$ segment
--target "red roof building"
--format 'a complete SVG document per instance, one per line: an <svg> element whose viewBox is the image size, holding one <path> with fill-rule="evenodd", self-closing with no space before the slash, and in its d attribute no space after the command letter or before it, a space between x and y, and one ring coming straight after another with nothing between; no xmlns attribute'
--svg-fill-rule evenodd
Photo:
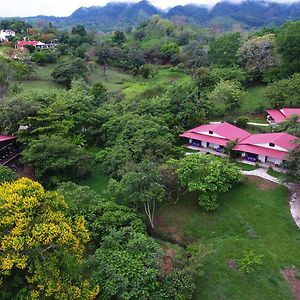
<svg viewBox="0 0 300 300"><path fill-rule="evenodd" d="M295 141L298 139L294 136L286 133L254 134L253 134L225 122L226 123L209 124L196 127L180 135L180 137L189 138L189 146L196 149L207 148L213 149L218 152L222 152L224 147L231 141L237 141L237 145L232 149L235 151L247 160L256 162L257 161L273 163L279 166L286 158L287 153L296 147Z"/></svg>
<svg viewBox="0 0 300 300"><path fill-rule="evenodd" d="M221 146L226 146L229 141L233 141L237 139L242 140L249 136L250 133L237 127L225 122L226 123L221 123L202 125L188 131L180 135L180 137L184 137L196 140L205 142L209 145L207 147L214 145Z"/></svg>
<svg viewBox="0 0 300 300"><path fill-rule="evenodd" d="M267 110L268 115L267 118L268 122L271 123L280 123L284 121L290 117L294 115L298 115L300 118L300 108L282 108L284 109L276 110Z"/></svg>
<svg viewBox="0 0 300 300"><path fill-rule="evenodd" d="M40 42L38 41L17 41L16 46L19 49L23 49L27 46L31 46L36 47L36 45Z"/></svg>
<svg viewBox="0 0 300 300"><path fill-rule="evenodd" d="M2 142L11 141L16 139L17 138L13 136L1 135L0 136L0 142Z"/></svg>
<svg viewBox="0 0 300 300"><path fill-rule="evenodd" d="M9 164L12 161L19 156L19 151L16 145L16 137L12 136L2 135L0 135L0 165L5 165Z"/></svg>
<svg viewBox="0 0 300 300"><path fill-rule="evenodd" d="M256 157L259 161L264 162L269 162L274 163L280 165L285 158L286 160L286 156L290 150L294 149L296 146L295 142L297 139L296 137L287 133L271 133L267 134L255 134L251 135L247 138L240 142L234 149L234 150L242 152L242 156L249 156Z"/></svg>

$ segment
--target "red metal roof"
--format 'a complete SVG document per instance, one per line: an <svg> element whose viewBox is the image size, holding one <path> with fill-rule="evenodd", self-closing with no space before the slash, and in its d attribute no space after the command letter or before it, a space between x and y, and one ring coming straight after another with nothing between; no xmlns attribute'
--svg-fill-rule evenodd
<svg viewBox="0 0 300 300"><path fill-rule="evenodd" d="M280 110L267 110L267 113L274 119L275 123L279 123L285 121L285 120L293 115L299 115L300 117L300 108L284 108Z"/></svg>
<svg viewBox="0 0 300 300"><path fill-rule="evenodd" d="M235 150L282 159L284 159L288 152L297 146L294 142L298 138L287 133L278 133L256 134L251 134L228 123L220 123L216 124L212 124L202 125L192 129L179 136L195 140L204 141L224 146L230 141L238 139L240 143L233 149ZM269 148L269 143L273 143L274 145L283 149L281 150ZM207 134L201 134L202 131L206 133L210 131L218 135L222 137L220 137Z"/></svg>
<svg viewBox="0 0 300 300"><path fill-rule="evenodd" d="M24 47L29 45L34 46L35 46L40 42L38 41L17 41L17 46L20 47Z"/></svg>
<svg viewBox="0 0 300 300"><path fill-rule="evenodd" d="M240 144L256 145L263 144L267 144L272 143L287 150L291 150L295 148L297 144L292 143L298 139L294 136L287 133L267 133L265 134L253 134L239 143Z"/></svg>
<svg viewBox="0 0 300 300"><path fill-rule="evenodd" d="M234 147L234 150L251 153L261 155L270 157L275 158L282 159L282 160L286 158L287 152L277 150L266 148L261 147L252 145L245 145L241 144L243 145L236 145L238 146Z"/></svg>
<svg viewBox="0 0 300 300"><path fill-rule="evenodd" d="M189 132L197 133L198 134L202 132L207 132L211 131L216 134L228 140L235 140L237 139L242 140L251 135L250 133L237 127L226 122L222 123L220 123L203 125L199 126L188 131Z"/></svg>
<svg viewBox="0 0 300 300"><path fill-rule="evenodd" d="M279 123L285 120L286 118L284 114L278 110L267 110L267 113L274 119L275 123Z"/></svg>
<svg viewBox="0 0 300 300"><path fill-rule="evenodd" d="M288 118L293 115L299 115L300 117L300 108L285 108L281 109L281 112Z"/></svg>
<svg viewBox="0 0 300 300"><path fill-rule="evenodd" d="M228 139L224 139L212 136L204 135L190 132L186 132L182 134L181 133L180 137L183 137L195 140L203 141L207 142L224 146L226 146L229 141Z"/></svg>
<svg viewBox="0 0 300 300"><path fill-rule="evenodd" d="M11 140L15 139L17 138L13 136L1 135L0 136L0 142Z"/></svg>

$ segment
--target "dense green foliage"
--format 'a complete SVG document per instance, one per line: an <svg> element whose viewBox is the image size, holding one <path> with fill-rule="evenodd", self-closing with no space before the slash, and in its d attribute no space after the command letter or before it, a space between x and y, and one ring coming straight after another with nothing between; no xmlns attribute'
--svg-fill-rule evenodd
<svg viewBox="0 0 300 300"><path fill-rule="evenodd" d="M195 191L199 192L199 205L208 210L215 210L220 204L217 202L218 194L229 191L233 186L241 181L240 173L238 168L227 161L211 155L198 154L196 155L189 155L182 159L177 161L173 161L171 162L177 166L177 171L181 184L187 188L190 192Z"/></svg>
<svg viewBox="0 0 300 300"><path fill-rule="evenodd" d="M266 88L265 92L265 96L268 102L272 108L295 107L299 107L300 103L300 74L296 72L291 78L287 79L283 79L275 82L271 84Z"/></svg>
<svg viewBox="0 0 300 300"><path fill-rule="evenodd" d="M13 181L17 179L17 174L9 168L4 166L0 165L0 184L5 182L9 182Z"/></svg>

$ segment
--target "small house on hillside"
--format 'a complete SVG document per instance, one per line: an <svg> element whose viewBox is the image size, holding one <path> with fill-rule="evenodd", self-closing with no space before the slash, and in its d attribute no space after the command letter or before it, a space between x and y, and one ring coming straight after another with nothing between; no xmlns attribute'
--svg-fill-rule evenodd
<svg viewBox="0 0 300 300"><path fill-rule="evenodd" d="M17 41L16 46L17 49L22 50L26 49L29 46L31 46L37 49L38 50L40 50L54 48L58 45L57 44L53 42L54 43L44 43L40 41L29 41L23 40L25 41Z"/></svg>
<svg viewBox="0 0 300 300"><path fill-rule="evenodd" d="M225 122L225 123L201 125L180 135L180 137L187 138L189 142L186 146L192 149L204 152L216 153L222 153L224 149L230 141L235 141L236 143L232 149L237 155L248 161L266 163L268 164L281 165L286 158L288 152L296 147L295 141L298 139L295 136L285 133L252 134L235 126Z"/></svg>
<svg viewBox="0 0 300 300"><path fill-rule="evenodd" d="M284 109L276 110L267 110L268 115L267 117L267 121L271 124L281 123L290 117L294 115L298 115L300 118L300 108L282 108Z"/></svg>
<svg viewBox="0 0 300 300"><path fill-rule="evenodd" d="M7 29L9 30L1 30L0 33L0 41L7 41L8 39L8 37L15 37L15 35L16 35L14 31Z"/></svg>

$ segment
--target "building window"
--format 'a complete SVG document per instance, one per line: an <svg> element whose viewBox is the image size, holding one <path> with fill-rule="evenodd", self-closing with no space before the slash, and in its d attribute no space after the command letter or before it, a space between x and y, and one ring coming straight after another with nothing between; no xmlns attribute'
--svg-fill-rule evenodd
<svg viewBox="0 0 300 300"><path fill-rule="evenodd" d="M209 131L209 134L213 134L213 131Z"/></svg>
<svg viewBox="0 0 300 300"><path fill-rule="evenodd" d="M275 144L273 143L269 143L270 148L271 147L275 147Z"/></svg>

